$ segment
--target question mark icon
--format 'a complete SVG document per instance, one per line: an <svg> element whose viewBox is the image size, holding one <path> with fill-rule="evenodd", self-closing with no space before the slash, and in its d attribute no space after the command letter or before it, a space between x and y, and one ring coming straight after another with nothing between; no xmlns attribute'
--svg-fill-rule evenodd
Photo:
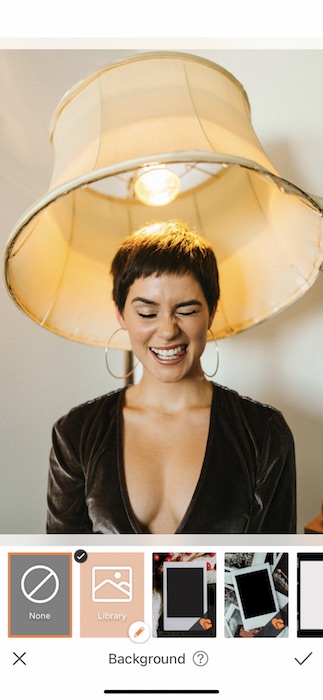
<svg viewBox="0 0 323 700"><path fill-rule="evenodd" d="M197 651L199 652L195 652L193 656L193 661L195 665L200 666L204 666L208 661L208 655L203 651Z"/></svg>

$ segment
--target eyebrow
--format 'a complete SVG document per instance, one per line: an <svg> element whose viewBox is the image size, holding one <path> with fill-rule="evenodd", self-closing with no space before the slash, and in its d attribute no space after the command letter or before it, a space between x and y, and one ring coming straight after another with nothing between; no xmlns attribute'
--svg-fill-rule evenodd
<svg viewBox="0 0 323 700"><path fill-rule="evenodd" d="M202 307L202 303L198 300L192 299L193 300L184 301L175 305L175 308L179 308L185 306L196 306ZM133 304L137 302L152 306L158 306L160 305L152 300L151 300L140 297L136 297L130 302Z"/></svg>

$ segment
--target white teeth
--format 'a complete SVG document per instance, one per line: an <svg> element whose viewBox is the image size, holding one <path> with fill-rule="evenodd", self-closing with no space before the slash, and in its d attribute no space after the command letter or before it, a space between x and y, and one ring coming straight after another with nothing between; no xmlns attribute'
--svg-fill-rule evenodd
<svg viewBox="0 0 323 700"><path fill-rule="evenodd" d="M183 346L177 346L179 347L164 350L162 349L153 348L152 346L151 350L160 358L167 358L174 357L180 353L183 349Z"/></svg>

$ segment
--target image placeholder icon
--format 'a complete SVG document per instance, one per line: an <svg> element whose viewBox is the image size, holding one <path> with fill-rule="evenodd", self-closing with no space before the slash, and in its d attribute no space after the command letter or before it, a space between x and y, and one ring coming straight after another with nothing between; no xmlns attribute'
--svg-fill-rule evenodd
<svg viewBox="0 0 323 700"><path fill-rule="evenodd" d="M120 602L128 603L132 601L132 568L129 566L94 566L92 570L92 602Z"/></svg>

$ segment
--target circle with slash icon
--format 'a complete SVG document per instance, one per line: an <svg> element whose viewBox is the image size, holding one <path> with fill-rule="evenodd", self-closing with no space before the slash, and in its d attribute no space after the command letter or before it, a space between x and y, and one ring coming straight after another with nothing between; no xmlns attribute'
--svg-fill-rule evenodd
<svg viewBox="0 0 323 700"><path fill-rule="evenodd" d="M129 626L128 635L131 640L136 643L144 643L149 639L150 635L150 629L146 622L140 621L136 621Z"/></svg>
<svg viewBox="0 0 323 700"><path fill-rule="evenodd" d="M55 597L59 589L59 579L55 571L49 567L44 565L36 565L26 570L21 580L21 589L24 596L31 602L39 604L47 603Z"/></svg>

